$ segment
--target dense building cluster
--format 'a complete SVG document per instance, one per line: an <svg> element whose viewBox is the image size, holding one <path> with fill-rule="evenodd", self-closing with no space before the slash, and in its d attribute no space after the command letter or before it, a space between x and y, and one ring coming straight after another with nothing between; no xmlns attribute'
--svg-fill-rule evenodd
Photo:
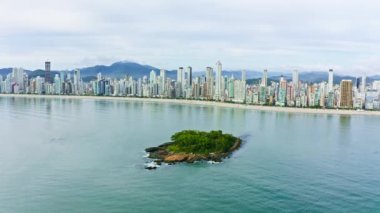
<svg viewBox="0 0 380 213"><path fill-rule="evenodd" d="M4 77L0 75L0 93L62 95L122 96L135 97L168 98L206 100L262 105L295 107L361 109L374 110L380 110L380 81L374 81L371 85L366 83L366 76L362 77L360 81L342 80L339 85L333 85L333 70L329 70L327 82L313 83L307 83L299 81L299 74L297 70L293 70L291 82L282 77L279 81L268 81L268 71L264 70L261 81L255 84L247 85L246 72L242 71L241 77L237 80L233 76L222 76L222 63L217 62L215 72L213 67L207 67L204 75L193 77L192 67L179 67L176 79L168 78L166 70L160 70L158 74L152 70L149 76L135 79L131 76L119 79L103 77L99 72L96 79L89 82L82 82L80 70L76 69L72 72L63 72L50 77L50 62L45 62L45 77L38 76L34 78L29 78L22 68L13 68L12 72Z"/></svg>

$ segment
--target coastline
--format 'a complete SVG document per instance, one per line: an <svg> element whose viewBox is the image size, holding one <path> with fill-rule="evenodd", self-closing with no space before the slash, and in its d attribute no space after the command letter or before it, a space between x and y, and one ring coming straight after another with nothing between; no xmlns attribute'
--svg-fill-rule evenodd
<svg viewBox="0 0 380 213"><path fill-rule="evenodd" d="M107 100L130 101L135 101L151 103L165 103L185 105L212 106L222 107L227 108L234 108L251 110L255 111L278 112L292 113L315 114L344 115L357 115L376 116L380 116L380 111L358 111L354 110L334 109L324 109L302 108L284 107L272 106L250 105L235 103L216 102L212 101L192 100L179 99L149 98L127 97L100 96L75 96L53 95L47 95L25 94L0 94L0 98L3 97L28 98L41 98L64 99L76 99L99 100Z"/></svg>

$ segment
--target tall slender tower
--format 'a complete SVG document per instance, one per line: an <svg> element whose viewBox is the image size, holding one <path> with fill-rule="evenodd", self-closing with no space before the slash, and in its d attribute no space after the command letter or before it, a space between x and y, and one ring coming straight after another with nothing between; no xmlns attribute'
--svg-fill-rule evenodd
<svg viewBox="0 0 380 213"><path fill-rule="evenodd" d="M50 75L51 67L51 63L50 61L46 61L45 64L45 82L47 83L51 83Z"/></svg>
<svg viewBox="0 0 380 213"><path fill-rule="evenodd" d="M246 70L243 70L242 73L242 77L241 75L242 81L246 82Z"/></svg>
<svg viewBox="0 0 380 213"><path fill-rule="evenodd" d="M183 67L179 67L179 69L177 71L177 81L178 83L182 83L183 79L184 72Z"/></svg>
<svg viewBox="0 0 380 213"><path fill-rule="evenodd" d="M81 90L80 85L81 87L80 83L80 79L81 79L80 75L80 71L79 69L75 69L74 72L74 93L78 95L79 93L80 95L80 88Z"/></svg>
<svg viewBox="0 0 380 213"><path fill-rule="evenodd" d="M261 86L265 86L266 87L267 86L268 72L266 68L263 73L262 81L261 82Z"/></svg>
<svg viewBox="0 0 380 213"><path fill-rule="evenodd" d="M207 95L206 93L207 98L211 99L213 96L213 86L214 82L213 75L213 68L211 67L207 67L206 70L206 79L207 91Z"/></svg>
<svg viewBox="0 0 380 213"><path fill-rule="evenodd" d="M328 75L328 92L331 92L333 89L333 69L330 69Z"/></svg>
<svg viewBox="0 0 380 213"><path fill-rule="evenodd" d="M366 91L366 77L365 73L362 77L361 82L360 92L363 93L367 92Z"/></svg>
<svg viewBox="0 0 380 213"><path fill-rule="evenodd" d="M190 66L188 66L186 70L185 74L186 80L185 78L187 86L191 87L192 83L192 67Z"/></svg>
<svg viewBox="0 0 380 213"><path fill-rule="evenodd" d="M161 95L165 95L166 87L166 70L162 69L160 71L160 76L161 84L160 93Z"/></svg>
<svg viewBox="0 0 380 213"><path fill-rule="evenodd" d="M221 92L222 88L222 65L220 61L219 60L216 64L217 68L216 74L215 79L216 77L215 94L215 98L216 100L220 100L222 93L221 95L222 91Z"/></svg>
<svg viewBox="0 0 380 213"><path fill-rule="evenodd" d="M244 69L242 72L242 77L241 75L242 81L242 93L243 97L242 98L244 103L246 100L246 90L247 92L246 85L246 77L247 79L246 75L246 71Z"/></svg>
<svg viewBox="0 0 380 213"><path fill-rule="evenodd" d="M298 88L299 82L299 74L298 70L294 70L293 72L292 79L293 84L295 88Z"/></svg>
<svg viewBox="0 0 380 213"><path fill-rule="evenodd" d="M353 104L352 93L352 81L350 80L342 80L340 84L340 107L343 108L352 108Z"/></svg>

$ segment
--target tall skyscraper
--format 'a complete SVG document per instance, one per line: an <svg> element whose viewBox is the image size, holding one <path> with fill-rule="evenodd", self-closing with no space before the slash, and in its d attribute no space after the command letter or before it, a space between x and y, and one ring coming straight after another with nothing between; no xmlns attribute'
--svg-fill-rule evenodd
<svg viewBox="0 0 380 213"><path fill-rule="evenodd" d="M190 66L188 66L185 73L185 77L187 86L189 86L189 88L192 84L192 67Z"/></svg>
<svg viewBox="0 0 380 213"><path fill-rule="evenodd" d="M45 82L47 83L51 83L50 70L51 72L51 63L50 61L46 61L45 64Z"/></svg>
<svg viewBox="0 0 380 213"><path fill-rule="evenodd" d="M162 69L160 71L160 78L161 82L160 95L165 95L166 89L166 70Z"/></svg>
<svg viewBox="0 0 380 213"><path fill-rule="evenodd" d="M241 76L242 80L242 94L243 98L242 96L242 101L245 102L246 100L246 90L247 92L246 85L246 77L247 79L246 75L246 71L244 69L242 72L242 78Z"/></svg>
<svg viewBox="0 0 380 213"><path fill-rule="evenodd" d="M80 90L81 89L80 86L80 71L79 69L75 69L74 72L74 90L75 94L79 94L81 93Z"/></svg>
<svg viewBox="0 0 380 213"><path fill-rule="evenodd" d="M216 74L215 79L216 77L215 81L216 85L215 86L215 98L216 100L220 100L221 99L222 91L221 92L222 88L222 65L220 61L219 60L216 64L217 68Z"/></svg>
<svg viewBox="0 0 380 213"><path fill-rule="evenodd" d="M177 81L178 83L182 83L183 82L184 72L183 67L179 67L179 69L177 71Z"/></svg>
<svg viewBox="0 0 380 213"><path fill-rule="evenodd" d="M244 69L242 72L242 77L241 77L243 82L246 82L246 72Z"/></svg>
<svg viewBox="0 0 380 213"><path fill-rule="evenodd" d="M213 97L213 88L214 90L213 86L214 82L213 75L213 68L211 67L207 67L206 70L206 82L207 90L205 95L210 99Z"/></svg>
<svg viewBox="0 0 380 213"><path fill-rule="evenodd" d="M333 69L330 69L328 75L328 92L329 92L333 91Z"/></svg>
<svg viewBox="0 0 380 213"><path fill-rule="evenodd" d="M292 74L292 81L295 88L298 88L299 82L299 74L298 70L294 70Z"/></svg>
<svg viewBox="0 0 380 213"><path fill-rule="evenodd" d="M59 75L57 73L54 78L54 94L58 94L57 95L61 94L61 86L62 86Z"/></svg>
<svg viewBox="0 0 380 213"><path fill-rule="evenodd" d="M265 86L266 88L267 84L268 76L268 72L266 68L263 73L263 76L261 82L261 86Z"/></svg>
<svg viewBox="0 0 380 213"><path fill-rule="evenodd" d="M150 85L152 88L153 84L157 83L156 82L156 72L153 70L151 70L149 80Z"/></svg>
<svg viewBox="0 0 380 213"><path fill-rule="evenodd" d="M352 81L350 80L342 80L340 84L340 107L343 108L352 108L353 104L352 91Z"/></svg>
<svg viewBox="0 0 380 213"><path fill-rule="evenodd" d="M184 82L184 71L183 67L179 67L179 69L177 71L177 78L176 95L177 97L181 97L183 94L184 86L183 88Z"/></svg>
<svg viewBox="0 0 380 213"><path fill-rule="evenodd" d="M12 71L12 76L11 74L12 79L12 83L16 84L18 88L19 92L23 91L24 87L24 72L23 68L13 68Z"/></svg>
<svg viewBox="0 0 380 213"><path fill-rule="evenodd" d="M286 104L286 96L287 86L287 82L283 76L281 76L279 83L278 95L277 100L277 105L281 106L285 106Z"/></svg>
<svg viewBox="0 0 380 213"><path fill-rule="evenodd" d="M365 73L362 77L361 82L360 92L363 93L367 92L366 91L366 77Z"/></svg>

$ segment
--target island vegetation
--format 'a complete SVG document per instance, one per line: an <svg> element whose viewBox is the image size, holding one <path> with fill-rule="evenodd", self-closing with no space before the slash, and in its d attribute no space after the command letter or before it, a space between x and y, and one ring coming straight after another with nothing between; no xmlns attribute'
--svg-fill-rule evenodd
<svg viewBox="0 0 380 213"><path fill-rule="evenodd" d="M171 142L162 144L157 147L151 147L144 150L149 153L149 158L154 159L157 164L161 164L163 162L171 164L179 162L185 162L192 163L196 161L213 161L220 162L224 158L228 157L232 152L238 149L241 145L241 139L230 134L225 134L221 131L211 131L209 132L193 130L186 130L175 133L171 138ZM154 165L146 168L149 169L155 169Z"/></svg>

